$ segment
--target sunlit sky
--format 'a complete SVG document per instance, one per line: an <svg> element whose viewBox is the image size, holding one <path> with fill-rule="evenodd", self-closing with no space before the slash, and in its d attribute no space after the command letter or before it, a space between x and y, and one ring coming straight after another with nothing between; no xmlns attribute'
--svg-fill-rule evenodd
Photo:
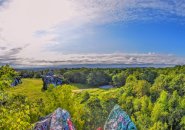
<svg viewBox="0 0 185 130"><path fill-rule="evenodd" d="M185 0L0 0L0 65L5 64L9 64L17 66L27 66L73 64L94 64L98 63L115 64L179 64L185 64Z"/></svg>

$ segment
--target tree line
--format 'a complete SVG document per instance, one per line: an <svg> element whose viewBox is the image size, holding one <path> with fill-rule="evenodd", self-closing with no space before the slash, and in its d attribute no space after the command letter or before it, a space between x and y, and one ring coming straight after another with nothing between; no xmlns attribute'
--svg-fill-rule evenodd
<svg viewBox="0 0 185 130"><path fill-rule="evenodd" d="M48 90L44 92L47 95L45 99L42 98L37 101L31 102L25 96L20 94L14 95L8 95L5 88L1 90L0 99L1 104L0 109L0 129L9 129L10 127L13 129L22 129L30 127L35 122L39 120L39 118L45 116L50 113L58 107L61 107L67 110L71 113L72 119L77 129L91 130L103 126L111 110L115 104L119 104L123 110L127 112L139 130L185 130L185 66L178 66L170 68L137 68L115 69L89 69L85 68L77 69L65 69L53 70L55 74L63 75L65 82L69 84L74 83L90 84L96 86L104 84L113 84L116 88L108 90L96 89L98 90L86 90L78 93L74 93L70 85L65 85L55 88L50 86ZM4 86L8 87L8 83L7 79L10 79L18 74L11 68L7 67L2 67L0 70L1 88L4 88ZM51 70L40 71L34 72L34 74L39 73L43 74ZM17 73L22 76L23 72L20 71ZM28 74L30 71L26 71Z"/></svg>
<svg viewBox="0 0 185 130"><path fill-rule="evenodd" d="M54 74L62 76L62 78L63 82L68 84L73 83L77 83L86 84L97 87L97 86L104 85L112 85L116 87L120 87L124 85L125 85L126 80L129 75L132 74L136 75L139 78L137 79L142 79L146 80L151 83L153 83L158 74L154 68L150 68L144 69L138 68L118 69L103 69L99 68L95 69L82 68L78 69L61 69L49 70L49 69L37 71L21 70L19 70L19 73L21 77L26 78L40 78L43 76L41 75L46 75L49 71L53 71L54 73Z"/></svg>

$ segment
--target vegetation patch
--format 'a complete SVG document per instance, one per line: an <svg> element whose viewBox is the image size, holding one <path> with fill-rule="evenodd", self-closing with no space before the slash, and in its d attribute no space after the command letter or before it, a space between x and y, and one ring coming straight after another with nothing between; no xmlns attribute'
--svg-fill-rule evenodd
<svg viewBox="0 0 185 130"><path fill-rule="evenodd" d="M75 70L71 69L67 70L54 70L56 74L62 72L64 74L70 72L70 77L74 78L77 72L79 73L88 75L92 73L96 75L102 73L110 78L103 78L108 81L103 82L114 86L114 88L108 89L102 89L97 87L103 83L96 80L96 85L89 85L89 76L84 76L88 79L79 82L79 80L73 80L71 78L69 82L67 77L62 77L65 82L62 86L55 87L51 84L46 91L42 91L42 81L39 77L38 73L48 73L44 71L37 71L32 74L37 75L37 79L31 77L23 78L22 80L22 84L12 88L10 85L13 78L17 74L21 76L23 72L16 72L8 66L0 68L0 123L0 129L24 129L31 128L35 122L36 122L41 118L51 113L59 107L68 111L71 115L72 121L77 129L82 130L95 130L100 127L103 127L106 120L110 112L116 104L120 105L123 110L131 117L131 119L139 130L181 130L185 129L185 66L177 66L173 68L169 68L157 69L153 68L111 69L83 69ZM93 78L98 78L98 76L92 76ZM29 71L25 72L23 73L30 73ZM97 73L94 71L100 71Z"/></svg>

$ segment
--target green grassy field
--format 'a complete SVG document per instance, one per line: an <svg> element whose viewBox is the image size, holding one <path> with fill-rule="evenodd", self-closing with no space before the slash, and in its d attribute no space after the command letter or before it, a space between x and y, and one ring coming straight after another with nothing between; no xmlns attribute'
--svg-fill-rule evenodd
<svg viewBox="0 0 185 130"><path fill-rule="evenodd" d="M8 93L11 94L18 94L25 95L29 100L34 101L41 98L45 99L43 98L46 96L44 91L42 91L42 86L43 84L41 79L22 79L22 84L19 85L15 87L8 89ZM70 84L71 88L72 86L72 91L75 93L79 93L83 91L87 91L93 95L95 94L99 94L96 92L101 92L106 91L98 88L91 87L87 85L81 84Z"/></svg>
<svg viewBox="0 0 185 130"><path fill-rule="evenodd" d="M27 96L30 100L37 100L35 99L41 98L45 96L44 92L40 89L42 89L42 80L40 79L22 79L22 84L19 85L15 87L9 89L8 92L11 94L19 94Z"/></svg>

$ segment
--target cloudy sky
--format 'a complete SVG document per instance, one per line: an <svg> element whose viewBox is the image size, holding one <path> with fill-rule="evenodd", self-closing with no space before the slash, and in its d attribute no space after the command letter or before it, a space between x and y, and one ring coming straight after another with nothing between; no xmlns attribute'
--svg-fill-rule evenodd
<svg viewBox="0 0 185 130"><path fill-rule="evenodd" d="M185 64L185 0L0 0L0 64L9 64L17 66L35 66L69 64L85 64L99 63L140 64L148 63L161 64Z"/></svg>

